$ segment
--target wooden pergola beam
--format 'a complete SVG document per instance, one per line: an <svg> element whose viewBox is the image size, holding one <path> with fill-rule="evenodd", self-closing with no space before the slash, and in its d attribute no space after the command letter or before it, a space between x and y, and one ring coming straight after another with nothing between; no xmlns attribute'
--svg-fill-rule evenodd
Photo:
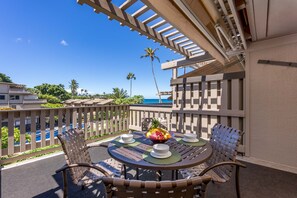
<svg viewBox="0 0 297 198"><path fill-rule="evenodd" d="M148 6L164 19L168 21L169 23L195 43L199 44L203 50L207 51L216 59L223 64L225 63L225 59L223 55L217 50L193 24L183 13L181 13L179 9L173 4L171 0L142 0L142 2Z"/></svg>
<svg viewBox="0 0 297 198"><path fill-rule="evenodd" d="M133 17L137 18L149 10L149 7L145 5L144 6L140 8L140 9L136 11L132 14L130 15Z"/></svg>
<svg viewBox="0 0 297 198"><path fill-rule="evenodd" d="M120 22L123 25L125 25L137 31L141 34L146 36L151 39L156 40L156 41L172 50L177 52L185 56L192 56L189 53L177 44L162 35L162 34L155 30L144 24L135 17L132 16L110 2L111 1L105 0L79 0L78 3L81 4L85 3L86 4L90 6L99 12L101 12Z"/></svg>
<svg viewBox="0 0 297 198"><path fill-rule="evenodd" d="M142 21L143 24L147 24L156 19L159 17L157 14L155 14L150 17Z"/></svg>
<svg viewBox="0 0 297 198"><path fill-rule="evenodd" d="M164 70L172 69L180 67L191 66L192 66L198 63L206 61L213 60L213 57L211 56L207 53L204 54L204 55L191 58L190 59L186 58L181 59L168 62L164 63L161 64L161 68Z"/></svg>
<svg viewBox="0 0 297 198"><path fill-rule="evenodd" d="M134 4L137 0L127 0L120 6L119 7L120 9L125 10L127 9Z"/></svg>

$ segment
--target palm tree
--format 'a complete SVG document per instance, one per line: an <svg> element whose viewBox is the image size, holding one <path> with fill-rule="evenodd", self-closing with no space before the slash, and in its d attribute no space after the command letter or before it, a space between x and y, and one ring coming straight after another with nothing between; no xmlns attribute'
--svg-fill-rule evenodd
<svg viewBox="0 0 297 198"><path fill-rule="evenodd" d="M112 98L115 99L122 99L127 97L127 91L123 89L115 88L113 88Z"/></svg>
<svg viewBox="0 0 297 198"><path fill-rule="evenodd" d="M132 95L132 80L136 80L136 78L135 74L130 72L127 76L127 80L130 80L130 98Z"/></svg>
<svg viewBox="0 0 297 198"><path fill-rule="evenodd" d="M141 58L145 58L149 57L151 61L152 72L155 84L159 98L159 103L162 103L161 97L157 83L154 71L154 63L153 65L154 59L157 59L159 63L160 61L159 56L158 58L155 54L156 50L158 50L158 48L154 49L150 48L147 48L144 50L146 54L142 56L141 57Z"/></svg>
<svg viewBox="0 0 297 198"><path fill-rule="evenodd" d="M77 90L79 86L78 82L74 79L72 79L69 83L69 87L71 90L72 96L78 95L77 94Z"/></svg>

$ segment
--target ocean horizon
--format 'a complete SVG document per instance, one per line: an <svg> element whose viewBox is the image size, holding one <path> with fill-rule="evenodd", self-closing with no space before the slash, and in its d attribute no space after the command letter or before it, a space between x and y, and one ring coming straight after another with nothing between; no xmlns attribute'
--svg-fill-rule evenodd
<svg viewBox="0 0 297 198"><path fill-rule="evenodd" d="M159 103L159 99L144 99L143 104L148 104ZM162 103L172 103L172 100L166 99L162 99Z"/></svg>

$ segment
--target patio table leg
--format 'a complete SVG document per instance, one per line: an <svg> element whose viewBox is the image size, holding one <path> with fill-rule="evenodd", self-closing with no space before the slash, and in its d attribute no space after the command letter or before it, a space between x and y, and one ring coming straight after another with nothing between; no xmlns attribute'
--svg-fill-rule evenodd
<svg viewBox="0 0 297 198"><path fill-rule="evenodd" d="M174 175L175 171L176 170L172 170L172 181L176 180L175 179Z"/></svg>
<svg viewBox="0 0 297 198"><path fill-rule="evenodd" d="M178 170L175 170L176 181L177 179L178 181Z"/></svg>

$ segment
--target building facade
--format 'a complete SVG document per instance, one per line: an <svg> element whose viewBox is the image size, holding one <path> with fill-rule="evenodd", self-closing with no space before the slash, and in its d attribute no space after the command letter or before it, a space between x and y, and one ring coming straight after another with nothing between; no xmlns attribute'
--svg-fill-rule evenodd
<svg viewBox="0 0 297 198"><path fill-rule="evenodd" d="M44 105L47 101L42 99L38 99L37 95L35 95L26 90L24 85L17 84L11 83L0 82L0 108L11 107L9 108L18 109L23 109L40 108L42 103Z"/></svg>

